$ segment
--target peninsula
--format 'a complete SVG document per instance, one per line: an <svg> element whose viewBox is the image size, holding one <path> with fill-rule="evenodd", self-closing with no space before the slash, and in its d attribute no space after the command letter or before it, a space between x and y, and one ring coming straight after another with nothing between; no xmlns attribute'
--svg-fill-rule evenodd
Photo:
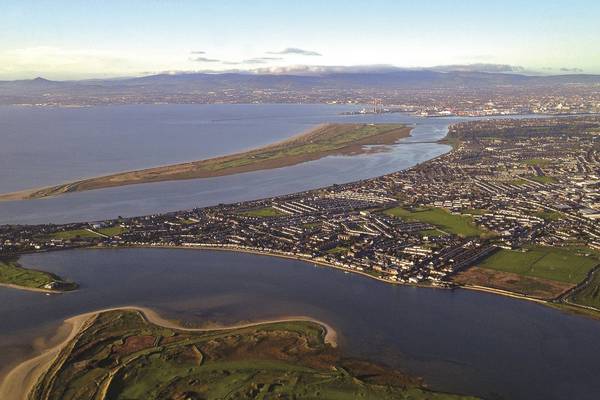
<svg viewBox="0 0 600 400"><path fill-rule="evenodd" d="M299 318L240 325L227 328L203 329L182 328L162 319L150 310L137 308L100 311L75 317L68 321L73 327L72 332L62 344L49 351L48 357L38 357L38 364L45 364L44 368L36 368L35 363L26 363L13 374L23 379L24 384L9 394L9 398L18 398L17 390L28 392L28 399L125 399L129 398L162 399L279 398L292 394L294 398L354 398L358 397L388 399L408 398L415 399L472 399L472 398L428 391L419 379L370 362L342 357L340 351L331 340L332 328L310 319ZM30 371L38 371L36 379L31 379Z"/></svg>
<svg viewBox="0 0 600 400"><path fill-rule="evenodd" d="M363 146L372 145L392 145L400 139L410 135L411 128L401 124L360 124L329 124L321 125L307 132L273 144L239 153L202 160L118 173L43 188L33 189L0 195L0 200L19 200L40 198L74 192L144 183L214 177L290 166L319 159L331 155L354 155L371 151Z"/></svg>
<svg viewBox="0 0 600 400"><path fill-rule="evenodd" d="M0 258L0 286L6 286L15 288L48 293L54 293L68 291L76 289L78 285L72 282L66 281L54 274L48 272L25 268L20 265L15 258Z"/></svg>

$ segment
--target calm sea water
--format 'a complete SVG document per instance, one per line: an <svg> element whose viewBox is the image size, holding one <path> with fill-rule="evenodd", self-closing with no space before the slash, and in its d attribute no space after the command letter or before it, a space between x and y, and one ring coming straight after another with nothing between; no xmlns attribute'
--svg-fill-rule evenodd
<svg viewBox="0 0 600 400"><path fill-rule="evenodd" d="M323 118L327 119L352 108L321 105L125 105L104 107L72 108L0 106L0 191L6 192L61 183L70 180L127 170L212 157L263 145L301 132Z"/></svg>
<svg viewBox="0 0 600 400"><path fill-rule="evenodd" d="M404 139L401 144L389 147L387 152L350 157L334 156L290 167L216 178L146 184L69 194L55 198L0 203L0 223L56 223L100 219L147 214L253 199L304 190L376 176L412 166L448 151L448 146L432 143L415 143L438 140L444 136L452 119L420 118L399 114L360 116L339 115L352 107L320 105L137 105L70 109L56 108L0 107L0 193L59 183L69 180L126 170L205 158L243 150L286 138L325 122L400 122L414 125L413 137Z"/></svg>
<svg viewBox="0 0 600 400"><path fill-rule="evenodd" d="M43 331L52 332L64 318L100 308L131 304L154 307L168 317L192 321L212 321L231 322L291 315L308 315L328 322L341 333L341 348L346 354L375 360L422 375L434 389L474 394L490 399L597 399L600 388L598 355L600 351L600 322L568 314L536 304L484 293L393 286L362 277L311 265L303 262L252 255L210 251L151 249L122 249L118 250L78 250L23 256L23 265L46 269L80 282L83 286L78 292L51 296L0 287L0 365L8 365L26 354L33 339Z"/></svg>

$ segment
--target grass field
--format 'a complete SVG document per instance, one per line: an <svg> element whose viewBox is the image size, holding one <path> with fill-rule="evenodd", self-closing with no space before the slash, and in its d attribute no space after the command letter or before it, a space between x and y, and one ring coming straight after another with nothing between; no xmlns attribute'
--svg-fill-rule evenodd
<svg viewBox="0 0 600 400"><path fill-rule="evenodd" d="M543 247L535 247L530 250L525 252L502 249L481 262L479 266L491 269L513 273L520 275L536 277L573 284L576 284L584 280L588 272L595 266L599 264L599 260L594 257L587 257L580 255L580 251L576 249L567 249Z"/></svg>
<svg viewBox="0 0 600 400"><path fill-rule="evenodd" d="M272 207L265 207L263 208L245 211L241 213L241 214L252 217L273 217L282 216L286 215L286 214Z"/></svg>
<svg viewBox="0 0 600 400"><path fill-rule="evenodd" d="M336 254L345 253L350 249L347 247L342 246L339 246L335 247L326 251L327 253L332 254Z"/></svg>
<svg viewBox="0 0 600 400"><path fill-rule="evenodd" d="M548 165L552 162L552 160L543 158L535 158L533 159L529 159L524 161L524 163L528 165L535 166L544 167Z"/></svg>
<svg viewBox="0 0 600 400"><path fill-rule="evenodd" d="M409 210L401 207L396 207L385 211L386 214L409 220L415 220L428 223L436 226L445 232L454 234L465 237L481 236L485 232L474 225L471 218L466 216L456 215L450 213L444 209L438 208L433 208Z"/></svg>
<svg viewBox="0 0 600 400"><path fill-rule="evenodd" d="M524 185L528 183L530 183L523 179L514 179L508 182L508 183L512 185L520 186Z"/></svg>
<svg viewBox="0 0 600 400"><path fill-rule="evenodd" d="M574 303L595 308L600 309L600 273L595 272L592 277L589 283L582 288L576 291L569 296L569 300Z"/></svg>
<svg viewBox="0 0 600 400"><path fill-rule="evenodd" d="M427 229L429 230L424 230L420 232L422 236L433 237L437 237L447 235L446 233L437 229Z"/></svg>
<svg viewBox="0 0 600 400"><path fill-rule="evenodd" d="M101 234L108 236L117 236L125 232L127 230L126 229L118 225L115 226L102 228L95 230Z"/></svg>
<svg viewBox="0 0 600 400"><path fill-rule="evenodd" d="M64 282L58 277L50 273L24 268L19 265L16 260L0 260L0 283L14 285L26 288L41 289L47 284L54 282L56 282L60 285L55 289L62 290L70 290L75 288L74 284Z"/></svg>
<svg viewBox="0 0 600 400"><path fill-rule="evenodd" d="M115 400L138 399L150 400L275 399L379 399L446 400L467 398L429 391L421 387L418 380L401 373L369 362L345 358L340 355L339 350L324 343L322 326L312 322L295 322L267 323L251 327L209 332L188 332L156 326L145 321L138 312L121 310L101 313L59 356L37 383L31 395L30 399L65 400Z"/></svg>
<svg viewBox="0 0 600 400"><path fill-rule="evenodd" d="M557 182L557 179L553 177L544 175L545 176L539 176L531 175L527 177L528 179L544 184L548 184Z"/></svg>
<svg viewBox="0 0 600 400"><path fill-rule="evenodd" d="M89 231L85 229L80 229L76 230L70 230L52 233L51 237L56 239L69 240L79 238L100 238L101 236L96 233Z"/></svg>

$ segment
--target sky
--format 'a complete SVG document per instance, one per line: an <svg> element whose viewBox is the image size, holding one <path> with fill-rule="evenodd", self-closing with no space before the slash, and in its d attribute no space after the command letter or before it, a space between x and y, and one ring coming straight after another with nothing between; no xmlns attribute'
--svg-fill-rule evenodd
<svg viewBox="0 0 600 400"><path fill-rule="evenodd" d="M335 68L380 65L403 67L428 67L440 65L490 64L510 65L514 67L486 66L490 68L551 74L570 73L600 73L600 1L540 1L396 0L344 0L245 1L129 0L0 0L0 79L26 79L41 76L51 79L74 79L144 75L166 72L248 70L261 72L320 71Z"/></svg>

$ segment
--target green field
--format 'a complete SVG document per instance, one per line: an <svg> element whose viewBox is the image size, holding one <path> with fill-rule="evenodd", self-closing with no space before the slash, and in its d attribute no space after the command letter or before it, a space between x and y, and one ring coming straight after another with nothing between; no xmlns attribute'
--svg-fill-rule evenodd
<svg viewBox="0 0 600 400"><path fill-rule="evenodd" d="M530 183L523 179L518 178L520 179L514 179L508 182L508 184L519 186L524 185L528 183Z"/></svg>
<svg viewBox="0 0 600 400"><path fill-rule="evenodd" d="M230 157L218 158L204 162L203 168L212 171L242 167L260 162L272 162L286 158L307 157L311 159L313 155L330 154L342 150L348 146L396 132L401 135L406 136L408 132L402 133L406 126L396 124L329 124L315 130L316 134L309 134L257 150ZM378 144L376 140L370 143L363 144Z"/></svg>
<svg viewBox="0 0 600 400"><path fill-rule="evenodd" d="M252 217L274 217L283 216L288 215L272 207L266 207L262 208L241 212L243 213L240 214Z"/></svg>
<svg viewBox="0 0 600 400"><path fill-rule="evenodd" d="M64 231L56 232L50 235L52 238L66 240L70 240L78 238L100 238L101 236L96 233L89 231L85 229L79 229L75 230L68 230Z"/></svg>
<svg viewBox="0 0 600 400"><path fill-rule="evenodd" d="M557 179L553 177L544 175L545 176L540 176L530 175L532 176L527 176L528 179L544 184L556 183L557 181Z"/></svg>
<svg viewBox="0 0 600 400"><path fill-rule="evenodd" d="M50 273L24 268L19 265L16 260L7 259L3 260L0 260L0 283L14 285L26 288L42 289L45 285L56 281L60 285L55 289L60 290L70 290L75 288L74 284L64 282L58 277Z"/></svg>
<svg viewBox="0 0 600 400"><path fill-rule="evenodd" d="M446 233L437 229L427 229L429 230L424 230L420 232L422 236L433 237L437 237L447 235Z"/></svg>
<svg viewBox="0 0 600 400"><path fill-rule="evenodd" d="M445 232L454 234L465 237L479 236L486 233L473 224L471 217L452 214L441 208L428 208L411 210L400 207L396 207L385 211L386 214L408 220L415 220L428 223L436 226Z"/></svg>
<svg viewBox="0 0 600 400"><path fill-rule="evenodd" d="M479 208L469 208L471 209L466 209L462 211L462 214L477 215L483 215L489 212L488 210Z"/></svg>
<svg viewBox="0 0 600 400"><path fill-rule="evenodd" d="M95 230L98 232L103 235L112 237L113 236L117 236L127 231L126 230L126 229L118 225L115 226L102 228Z"/></svg>
<svg viewBox="0 0 600 400"><path fill-rule="evenodd" d="M147 323L136 311L112 311L102 313L74 340L61 353L37 383L29 398L33 400L121 400L142 399L146 400L279 399L379 399L446 400L467 398L429 391L423 388L418 380L402 373L366 361L349 359L341 356L339 350L324 343L322 326L311 322L267 323L251 327L209 332L186 332Z"/></svg>
<svg viewBox="0 0 600 400"><path fill-rule="evenodd" d="M524 163L528 165L535 166L544 167L548 165L552 162L552 160L543 158L535 158L533 159L529 159L524 161Z"/></svg>
<svg viewBox="0 0 600 400"><path fill-rule="evenodd" d="M348 247L342 246L337 246L333 248L326 251L327 253L331 254L335 254L346 253L349 249Z"/></svg>
<svg viewBox="0 0 600 400"><path fill-rule="evenodd" d="M584 280L590 270L594 267L599 264L599 260L593 256L587 257L579 254L581 250L544 247L536 247L524 252L501 249L484 260L478 265L485 268L514 273L526 276L543 278L567 283L576 284Z"/></svg>
<svg viewBox="0 0 600 400"><path fill-rule="evenodd" d="M595 308L600 309L600 273L595 272L592 277L589 283L582 288L573 293L569 296L569 300L574 303Z"/></svg>

